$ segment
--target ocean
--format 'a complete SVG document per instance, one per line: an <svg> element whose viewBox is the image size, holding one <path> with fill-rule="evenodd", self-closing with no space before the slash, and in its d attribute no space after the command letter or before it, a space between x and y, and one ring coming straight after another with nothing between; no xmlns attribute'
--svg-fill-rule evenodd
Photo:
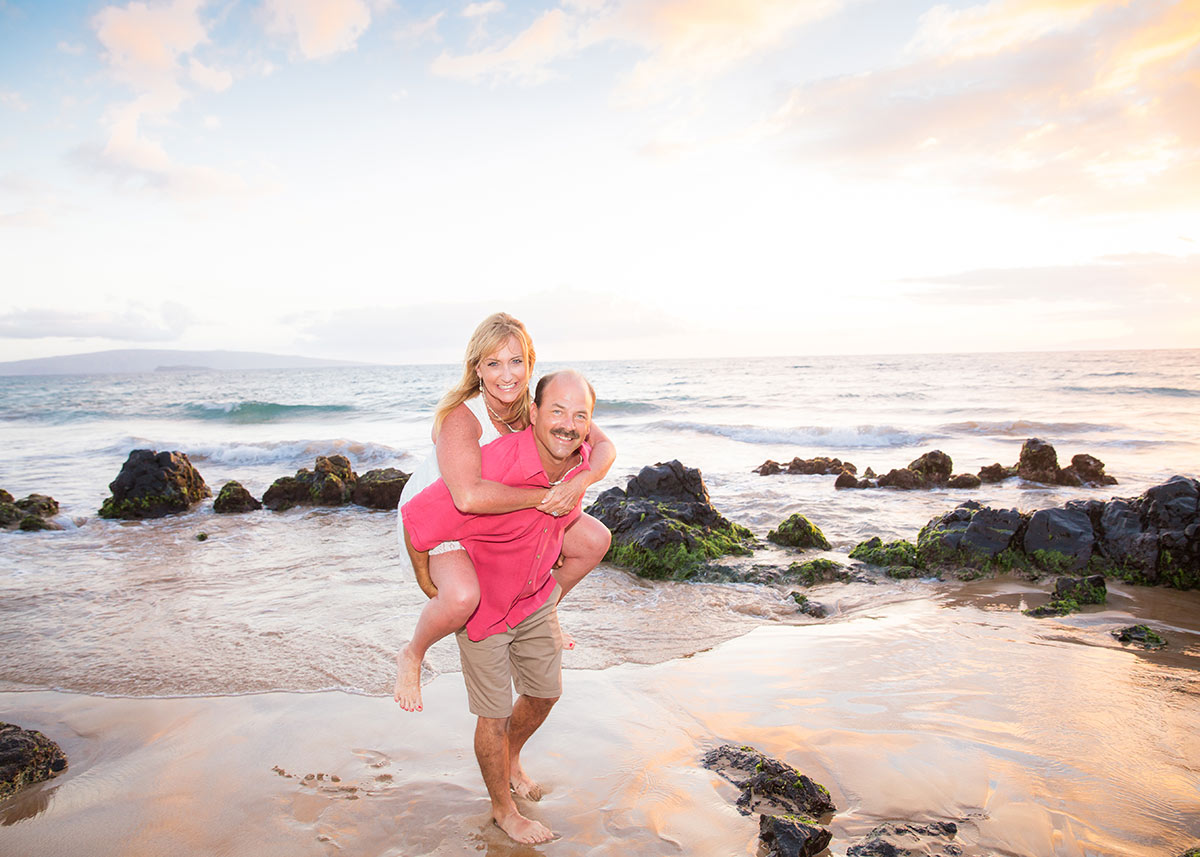
<svg viewBox="0 0 1200 857"><path fill-rule="evenodd" d="M0 532L0 719L39 729L61 743L72 762L67 773L0 806L0 853L74 855L83 840L93 855L214 854L521 855L492 824L470 746L470 729L453 641L437 642L426 660L423 714L405 714L391 701L395 655L425 601L399 562L394 513L347 507L216 515L207 501L185 514L140 523L102 520L96 513L131 449L185 451L213 491L235 478L256 494L322 455L345 454L358 472L393 466L410 472L428 451L431 408L459 371L452 365L0 378L0 489L56 497L61 532ZM829 613L824 620L799 613L786 585L650 582L603 562L560 605L561 622L579 644L564 656L564 695L524 763L550 791L530 812L563 835L545 852L579 857L757 854L757 822L734 811L732 786L698 766L703 753L722 742L755 745L827 785L840 810L830 822L836 856L882 820L955 820L962 854L1171 857L1200 841L1200 779L1193 761L1200 714L1200 593L1109 583L1108 604L1058 619L1032 619L1020 610L1045 602L1051 582L894 580L878 575L804 590ZM913 539L924 522L966 500L1031 511L1082 497L1134 496L1174 475L1200 471L1200 350L595 362L580 365L598 390L596 420L617 443L617 463L588 499L654 463L676 459L701 471L716 509L764 539L752 562L787 566L799 554L765 543L766 532L799 511L826 533L836 560L868 536ZM834 476L756 475L762 461L830 456L882 474L936 448L950 455L957 474L1013 462L1029 437L1053 443L1063 465L1080 452L1100 458L1118 485L1075 489L1010 480L967 491L834 490ZM1170 645L1151 653L1115 642L1111 631L1140 621L1152 625Z"/></svg>
<svg viewBox="0 0 1200 857"><path fill-rule="evenodd" d="M460 371L453 364L296 370L208 371L0 378L0 486L16 496L45 493L61 502L62 533L0 532L0 689L42 688L120 695L179 695L339 689L371 695L388 691L391 654L414 622L422 597L398 567L393 515L354 507L217 516L206 502L188 514L147 522L106 521L95 514L131 449L185 451L213 491L234 478L259 497L274 479L312 465L316 455L345 454L358 472L392 466L409 472L427 454L432 406ZM796 511L805 514L825 532L837 556L869 536L913 539L926 520L969 498L997 507L1043 508L1077 496L1133 496L1177 473L1196 475L1200 454L1200 351L1190 350L590 362L580 365L598 391L595 419L615 441L619 456L607 479L588 494L624 483L644 465L676 459L701 471L717 509L761 536ZM581 644L575 667L601 668L628 661L651 663L692 653L766 623L802 623L783 593L766 586L652 584L605 565L564 606L564 619ZM1103 489L1048 487L1011 480L972 491L836 491L829 476L759 475L752 470L764 461L829 455L883 473L935 448L950 454L956 473L1016 462L1022 442L1033 436L1051 442L1064 466L1078 452L1098 456L1120 484ZM444 641L429 655L430 676L458 668L455 647ZM666 620L643 634L637 619L647 609ZM790 562L786 553L766 545L762 561Z"/></svg>

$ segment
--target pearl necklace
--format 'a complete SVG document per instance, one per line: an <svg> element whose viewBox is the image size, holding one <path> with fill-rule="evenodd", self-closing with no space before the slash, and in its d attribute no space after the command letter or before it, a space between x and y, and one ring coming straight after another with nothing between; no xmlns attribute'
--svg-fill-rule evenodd
<svg viewBox="0 0 1200 857"><path fill-rule="evenodd" d="M508 429L509 433L513 433L517 431L512 425L501 418L492 410L486 399L486 395L483 396L485 407L493 420L503 425Z"/></svg>

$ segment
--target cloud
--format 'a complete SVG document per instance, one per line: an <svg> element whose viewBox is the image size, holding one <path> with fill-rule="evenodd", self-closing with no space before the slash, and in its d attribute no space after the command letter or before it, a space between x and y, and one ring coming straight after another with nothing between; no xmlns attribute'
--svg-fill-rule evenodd
<svg viewBox="0 0 1200 857"><path fill-rule="evenodd" d="M91 169L137 185L187 195L223 194L242 191L246 185L240 178L210 167L177 165L159 142L146 135L146 126L166 121L190 96L185 79L216 92L232 85L232 74L206 66L191 54L208 41L206 26L199 16L204 0L177 0L152 7L140 2L105 7L93 19L93 26L104 51L103 58L113 77L134 91L134 100L111 105L103 115L109 138L103 146L82 146L73 153L73 160Z"/></svg>
<svg viewBox="0 0 1200 857"><path fill-rule="evenodd" d="M559 8L544 13L531 26L503 45L460 56L444 53L433 61L431 69L434 74L446 77L475 81L491 78L527 82L540 82L550 77L549 66L555 61L574 52L576 48L576 41L572 29L573 23L568 15Z"/></svg>
<svg viewBox="0 0 1200 857"><path fill-rule="evenodd" d="M266 0L265 9L270 18L270 30L293 39L304 59L321 59L355 48L359 37L370 27L371 11L363 0Z"/></svg>
<svg viewBox="0 0 1200 857"><path fill-rule="evenodd" d="M438 30L438 25L445 15L445 11L439 11L428 18L409 22L397 28L393 35L395 41L402 44L411 43L415 44L427 41L437 42L441 40Z"/></svg>
<svg viewBox="0 0 1200 857"><path fill-rule="evenodd" d="M486 0L486 2L480 2L472 3L465 7L461 13L462 17L467 18L473 18L484 17L504 10L505 4L499 0Z"/></svg>
<svg viewBox="0 0 1200 857"><path fill-rule="evenodd" d="M881 71L814 82L793 90L772 124L803 161L874 179L900 178L977 192L1013 203L1089 212L1191 209L1200 188L1200 36L1200 0L1138 3L997 0L957 11L939 7L922 18L904 63Z"/></svg>
<svg viewBox="0 0 1200 857"><path fill-rule="evenodd" d="M192 81L203 88L215 92L221 92L230 88L233 83L233 77L231 73L224 70L214 69L206 66L194 57L189 59L189 76Z"/></svg>
<svg viewBox="0 0 1200 857"><path fill-rule="evenodd" d="M57 43L57 48L60 52L75 56L79 56L86 52L85 45L69 43L65 41L61 41Z"/></svg>
<svg viewBox="0 0 1200 857"><path fill-rule="evenodd" d="M677 341L682 350L698 336L695 326L649 310L644 304L618 297L598 298L595 293L568 287L497 301L434 302L404 307L342 307L316 316L306 315L284 320L301 333L296 346L317 353L374 362L395 363L461 362L468 337L480 321L496 311L510 312L525 323L537 348L539 364L584 359L601 359L616 354L654 353ZM588 320L582 328L579 323L581 316Z"/></svg>
<svg viewBox="0 0 1200 857"><path fill-rule="evenodd" d="M16 92L6 91L0 91L0 106L23 112L27 110L28 106L20 94Z"/></svg>
<svg viewBox="0 0 1200 857"><path fill-rule="evenodd" d="M122 312L108 311L70 311L43 309L14 310L0 314L0 338L13 339L81 338L139 342L161 342L174 340L194 322L189 310L174 302L166 302L154 313L139 307L130 307Z"/></svg>
<svg viewBox="0 0 1200 857"><path fill-rule="evenodd" d="M1088 264L985 269L906 279L900 282L913 285L912 296L925 302L950 302L988 307L1024 302L1036 303L1042 307L1087 305L1161 317L1164 310L1200 318L1200 255L1176 256L1146 253L1104 256Z"/></svg>
<svg viewBox="0 0 1200 857"><path fill-rule="evenodd" d="M646 103L666 98L679 88L712 79L740 63L782 45L792 31L840 10L850 0L812 0L802 3L789 0L633 0L607 3L596 0L566 0L561 6L542 13L524 31L474 52L458 55L444 53L432 64L434 74L478 82L511 80L536 83L552 77L552 66L596 45L607 43L633 46L645 55L621 82L621 96L627 100Z"/></svg>

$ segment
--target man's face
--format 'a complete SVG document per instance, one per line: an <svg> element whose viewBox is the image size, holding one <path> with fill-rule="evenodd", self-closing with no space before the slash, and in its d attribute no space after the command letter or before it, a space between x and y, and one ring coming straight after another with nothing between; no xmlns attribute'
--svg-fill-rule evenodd
<svg viewBox="0 0 1200 857"><path fill-rule="evenodd" d="M592 399L585 382L580 378L569 375L562 375L552 379L544 389L542 405L531 404L530 413L534 436L541 454L545 460L561 463L571 456L579 447L589 432L593 405Z"/></svg>

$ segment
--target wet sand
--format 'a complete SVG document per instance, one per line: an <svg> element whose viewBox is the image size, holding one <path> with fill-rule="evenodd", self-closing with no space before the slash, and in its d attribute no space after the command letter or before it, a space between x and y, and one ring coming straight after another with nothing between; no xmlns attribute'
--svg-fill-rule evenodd
<svg viewBox="0 0 1200 857"><path fill-rule="evenodd" d="M44 732L61 744L71 760L68 772L0 806L0 853L7 855L428 855L693 855L711 857L757 853L757 819L737 814L734 787L697 764L704 751L721 743L749 744L789 763L828 787L839 810L831 821L836 856L882 819L955 820L965 854L1176 856L1200 840L1200 682L1200 594L1114 588L1107 608L1057 620L1032 620L1013 609L1041 597L1041 588L1014 581L983 581L820 624L764 627L698 655L662 663L565 672L565 695L529 748L526 768L550 790L529 812L561 834L561 840L535 848L512 845L488 820L488 806L469 745L472 726L459 675L443 675L426 687L424 713L406 715L387 698L333 692L155 699L111 698L41 691L0 693L5 719ZM1170 650L1150 653L1120 646L1108 632L1147 618L1173 641Z"/></svg>

